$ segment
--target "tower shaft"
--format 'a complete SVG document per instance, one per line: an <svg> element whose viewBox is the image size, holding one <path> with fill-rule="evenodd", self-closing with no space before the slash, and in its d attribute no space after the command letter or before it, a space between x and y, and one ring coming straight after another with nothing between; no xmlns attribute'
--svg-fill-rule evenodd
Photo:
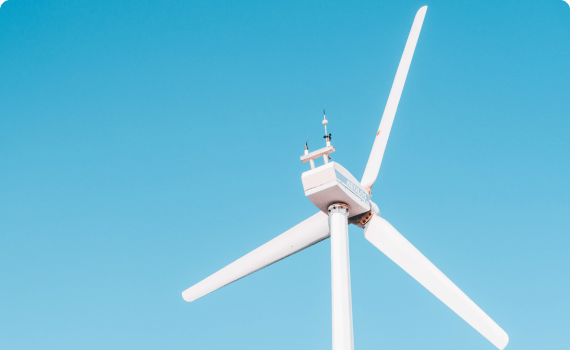
<svg viewBox="0 0 570 350"><path fill-rule="evenodd" d="M348 205L341 203L337 203L329 206L329 227L331 236L331 262L332 284L332 346L333 350L354 350L351 293L349 253L348 230Z"/></svg>

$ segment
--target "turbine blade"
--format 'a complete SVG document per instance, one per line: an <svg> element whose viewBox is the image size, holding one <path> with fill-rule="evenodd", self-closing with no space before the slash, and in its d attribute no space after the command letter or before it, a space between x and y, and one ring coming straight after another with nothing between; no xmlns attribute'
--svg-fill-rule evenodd
<svg viewBox="0 0 570 350"><path fill-rule="evenodd" d="M406 79L425 16L428 6L424 6L417 12L400 62L397 71L380 124L364 173L361 184L370 192L373 185L378 175L388 139L396 112Z"/></svg>
<svg viewBox="0 0 570 350"><path fill-rule="evenodd" d="M456 313L498 348L502 350L506 347L509 340L507 333L501 328L434 265L390 224L382 218L374 215L365 228L365 237L376 247Z"/></svg>
<svg viewBox="0 0 570 350"><path fill-rule="evenodd" d="M182 295L185 301L191 302L224 286L300 251L329 237L329 233L328 216L322 212L319 212L270 241L220 270L193 286L183 292Z"/></svg>

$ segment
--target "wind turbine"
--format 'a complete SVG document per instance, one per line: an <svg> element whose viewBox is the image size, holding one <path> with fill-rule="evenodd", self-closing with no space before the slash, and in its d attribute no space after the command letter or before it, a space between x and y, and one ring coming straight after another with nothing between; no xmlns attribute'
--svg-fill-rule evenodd
<svg viewBox="0 0 570 350"><path fill-rule="evenodd" d="M310 153L307 146L301 160L310 163L312 169L302 174L302 181L306 197L319 208L319 212L263 245L186 290L182 294L184 300L190 302L321 241L331 237L332 303L332 342L334 350L353 350L353 331L348 240L348 223L364 228L364 237L444 303L498 348L504 350L509 340L507 333L501 328L434 265L390 224L382 217L376 204L371 201L371 189L377 177L391 128L427 9L425 5L417 13L401 59L364 174L360 182L348 171L337 162L329 162L330 156L335 150L331 143L331 134L327 134L327 121L325 116L323 122L325 129L326 147ZM315 168L314 161L322 156L324 165Z"/></svg>

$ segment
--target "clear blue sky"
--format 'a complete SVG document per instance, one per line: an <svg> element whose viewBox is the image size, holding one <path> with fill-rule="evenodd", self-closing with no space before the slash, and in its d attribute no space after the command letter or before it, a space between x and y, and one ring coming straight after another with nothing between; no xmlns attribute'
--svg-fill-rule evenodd
<svg viewBox="0 0 570 350"><path fill-rule="evenodd" d="M300 176L309 166L299 161L307 134L312 150L323 146L321 112L325 107L336 152L332 158L361 178L415 12L423 5L429 6L373 196L386 218L510 334L509 349L570 349L570 8L564 1L306 1L51 1L9 0L0 7L0 349L331 349L330 244L328 240L189 304L183 301L180 292L316 212L303 192ZM350 240L355 349L495 349L486 340L369 243L357 227L350 226Z"/></svg>

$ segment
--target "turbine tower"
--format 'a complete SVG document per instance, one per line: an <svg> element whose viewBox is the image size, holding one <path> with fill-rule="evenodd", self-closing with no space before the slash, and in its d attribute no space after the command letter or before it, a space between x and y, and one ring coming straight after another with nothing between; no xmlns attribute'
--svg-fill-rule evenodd
<svg viewBox="0 0 570 350"><path fill-rule="evenodd" d="M424 6L416 14L389 96L364 174L360 182L347 170L336 162L330 161L330 154L336 151L331 144L331 134L326 132L328 121L324 118L326 147L310 153L307 143L301 161L310 163L311 170L304 172L301 177L306 197L318 208L318 212L304 221L186 290L182 294L184 300L190 302L321 241L331 237L332 313L332 340L333 350L354 350L350 276L348 223L364 228L364 237L485 337L499 349L504 349L510 340L507 333L500 327L388 222L381 216L377 206L371 199L372 187L376 181L392 125L428 6ZM323 157L323 165L316 167L315 160Z"/></svg>

